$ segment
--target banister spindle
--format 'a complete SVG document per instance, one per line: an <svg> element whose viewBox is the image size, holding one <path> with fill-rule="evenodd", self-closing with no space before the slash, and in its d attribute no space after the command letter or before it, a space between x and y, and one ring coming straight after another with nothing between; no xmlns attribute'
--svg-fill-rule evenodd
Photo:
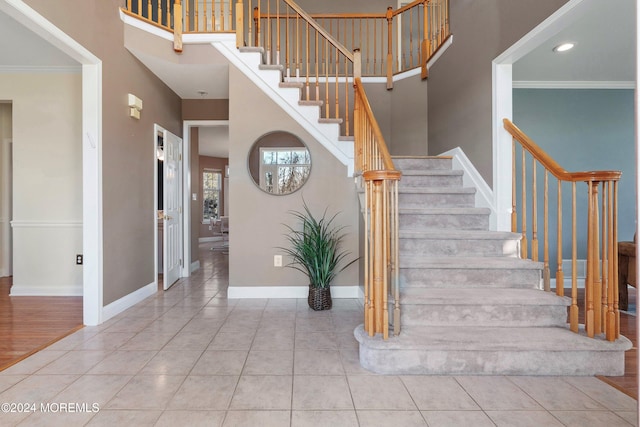
<svg viewBox="0 0 640 427"><path fill-rule="evenodd" d="M522 188L521 200L522 198L521 215L521 231L522 235L521 244L521 258L527 259L528 255L528 247L527 234L526 232L527 228L527 224L526 217L527 219L526 198L526 154L525 150L522 150L522 180L521 184Z"/></svg>
<svg viewBox="0 0 640 427"><path fill-rule="evenodd" d="M532 204L532 227L531 256L532 260L537 262L539 258L538 237L538 215L537 208L538 204L537 197L537 171L536 162L535 158L532 158L532 194L531 198Z"/></svg>
<svg viewBox="0 0 640 427"><path fill-rule="evenodd" d="M593 198L594 196L593 181L588 181L588 208L587 231L587 271L585 287L586 300L585 303L586 308L585 317L585 328L588 336L593 338L595 334L594 290L594 276L595 272L594 265L597 262L594 258L594 236L595 206Z"/></svg>
<svg viewBox="0 0 640 427"><path fill-rule="evenodd" d="M386 13L387 27L387 57L386 61L387 65L386 68L387 86L386 84L387 89L393 89L393 72L392 45L393 29L392 31L393 19L393 7L389 6Z"/></svg>
<svg viewBox="0 0 640 427"><path fill-rule="evenodd" d="M556 283L556 294L559 296L564 296L564 273L562 264L563 258L563 243L562 212L562 182L559 178L557 181L557 245L556 243L557 251L557 260Z"/></svg>
<svg viewBox="0 0 640 427"><path fill-rule="evenodd" d="M549 234L548 223L549 211L548 176L548 170L545 169L544 174L544 195L543 218L543 237L544 241L543 252L543 261L544 265L543 276L544 291L550 291L550 278L549 255Z"/></svg>
<svg viewBox="0 0 640 427"><path fill-rule="evenodd" d="M576 187L576 183L574 180L572 183L572 278L571 282L572 290L571 288L572 301L570 309L570 328L572 332L578 333L578 321L579 317L577 287L577 220Z"/></svg>

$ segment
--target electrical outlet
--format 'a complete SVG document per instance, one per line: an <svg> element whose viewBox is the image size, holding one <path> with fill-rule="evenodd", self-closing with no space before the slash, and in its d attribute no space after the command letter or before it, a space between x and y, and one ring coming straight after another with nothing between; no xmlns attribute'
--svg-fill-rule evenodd
<svg viewBox="0 0 640 427"><path fill-rule="evenodd" d="M277 267L282 267L282 255L274 255L274 266Z"/></svg>
<svg viewBox="0 0 640 427"><path fill-rule="evenodd" d="M78 265L82 265L83 263L83 255L81 254L77 254L76 257L76 264Z"/></svg>

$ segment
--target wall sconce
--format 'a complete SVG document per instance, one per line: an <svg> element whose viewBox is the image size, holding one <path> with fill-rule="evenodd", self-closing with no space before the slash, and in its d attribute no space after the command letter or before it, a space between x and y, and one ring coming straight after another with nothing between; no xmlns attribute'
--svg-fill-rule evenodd
<svg viewBox="0 0 640 427"><path fill-rule="evenodd" d="M142 100L132 94L128 94L128 98L129 116L136 119L140 120L140 111L141 113L143 107Z"/></svg>

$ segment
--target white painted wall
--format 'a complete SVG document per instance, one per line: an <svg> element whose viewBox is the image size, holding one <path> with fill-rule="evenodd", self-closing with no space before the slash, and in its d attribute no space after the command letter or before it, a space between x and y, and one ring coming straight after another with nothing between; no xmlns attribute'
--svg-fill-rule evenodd
<svg viewBox="0 0 640 427"><path fill-rule="evenodd" d="M13 280L12 295L82 295L82 267L75 264L75 254L82 254L82 79L79 73L40 73L0 74L0 99L12 101L13 131L13 210L12 218L13 244Z"/></svg>

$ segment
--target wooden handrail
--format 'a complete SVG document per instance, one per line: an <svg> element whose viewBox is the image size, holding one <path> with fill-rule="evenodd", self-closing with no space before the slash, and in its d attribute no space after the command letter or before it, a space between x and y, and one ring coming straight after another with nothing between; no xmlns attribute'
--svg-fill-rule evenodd
<svg viewBox="0 0 640 427"><path fill-rule="evenodd" d="M503 121L505 129L525 147L531 154L538 161L557 178L565 181L576 182L596 182L614 180L619 180L621 176L621 171L590 171L568 172L563 168L552 158L545 152L532 140L514 124L510 120L505 118Z"/></svg>
<svg viewBox="0 0 640 427"><path fill-rule="evenodd" d="M376 140L381 142L379 146L380 153L385 169L391 171L395 170L391 156L385 143L384 142L384 138L381 131L367 97L362 84L361 78L356 78L355 81L354 87L357 94L361 100L365 115L370 118L372 122L371 126ZM368 172L363 170L362 172Z"/></svg>
<svg viewBox="0 0 640 427"><path fill-rule="evenodd" d="M549 245L556 244L558 268L556 272L556 294L564 297L563 245L563 212L562 183L571 184L571 260L572 268L571 291L571 304L569 310L569 322L571 331L578 333L579 329L578 321L579 315L577 277L578 237L577 216L577 184L586 183L587 201L586 211L587 215L586 228L581 230L586 236L586 265L584 322L587 336L592 337L604 333L608 341L615 341L619 336L619 304L618 297L617 252L618 182L621 177L621 171L590 171L568 172L563 168L508 119L503 119L504 129L511 134L513 142L512 151L512 231L521 233L521 257L538 261L540 237L538 231L538 198L537 171L538 165L544 170L543 211L543 286L545 291L550 290ZM557 178L557 237L549 237L549 189L548 176L549 172ZM518 177L516 173L516 142L522 146L520 183L521 193L520 204L516 199ZM527 153L531 158L531 179L529 183L527 172ZM518 206L520 210L521 223L518 230ZM528 184L532 189L531 195L527 194ZM529 197L531 201L531 210L527 209ZM532 230L526 229L529 223ZM529 243L532 249L528 253Z"/></svg>

